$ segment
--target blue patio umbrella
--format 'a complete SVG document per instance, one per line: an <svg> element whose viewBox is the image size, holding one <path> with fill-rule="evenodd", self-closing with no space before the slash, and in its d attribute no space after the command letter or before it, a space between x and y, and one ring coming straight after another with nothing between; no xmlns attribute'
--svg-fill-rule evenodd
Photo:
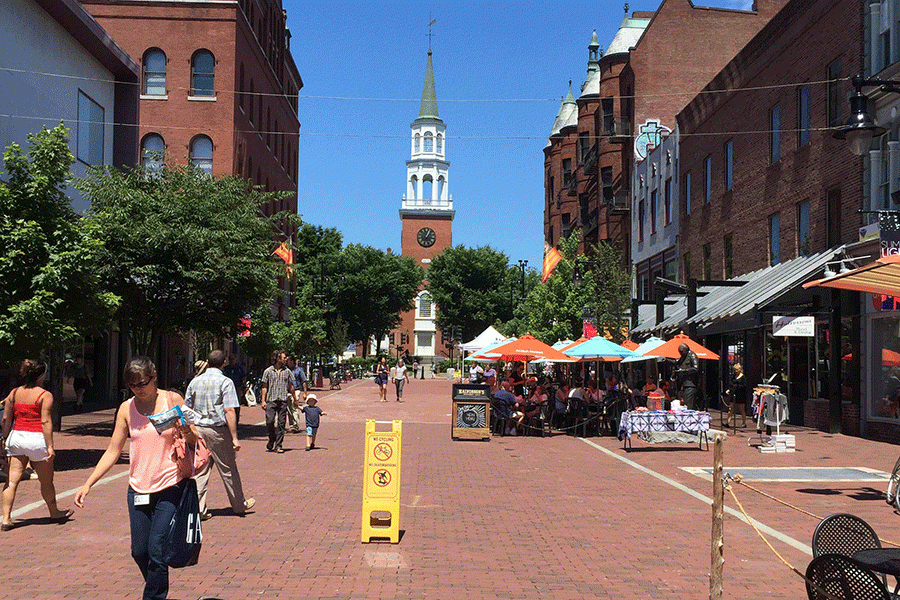
<svg viewBox="0 0 900 600"><path fill-rule="evenodd" d="M652 360L657 360L661 357L653 356L644 356L644 354L662 345L665 341L656 337L651 337L632 351L639 356L630 357L623 359L622 363Z"/></svg>
<svg viewBox="0 0 900 600"><path fill-rule="evenodd" d="M565 350L564 353L580 361L607 360L617 360L635 356L635 353L601 336L595 336L582 343Z"/></svg>

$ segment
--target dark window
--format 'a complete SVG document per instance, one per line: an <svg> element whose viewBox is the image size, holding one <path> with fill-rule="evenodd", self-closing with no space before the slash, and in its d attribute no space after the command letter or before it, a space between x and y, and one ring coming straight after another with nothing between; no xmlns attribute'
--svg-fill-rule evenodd
<svg viewBox="0 0 900 600"><path fill-rule="evenodd" d="M211 52L207 50L199 50L192 56L191 67L191 95L208 97L215 96L214 78L215 64L215 60Z"/></svg>
<svg viewBox="0 0 900 600"><path fill-rule="evenodd" d="M802 147L808 144L810 140L811 114L810 113L810 85L803 85L798 90L797 102L798 116L798 145Z"/></svg>
<svg viewBox="0 0 900 600"><path fill-rule="evenodd" d="M724 147L724 182L726 191L730 191L733 186L733 140L729 140Z"/></svg>
<svg viewBox="0 0 900 600"><path fill-rule="evenodd" d="M770 162L773 164L779 162L781 158L781 110L780 105L775 105L770 111Z"/></svg>
<svg viewBox="0 0 900 600"><path fill-rule="evenodd" d="M707 157L705 160L705 193L704 200L705 204L711 204L711 190L712 178L711 157Z"/></svg>
<svg viewBox="0 0 900 600"><path fill-rule="evenodd" d="M684 273L683 283L687 283L688 280L692 278L691 271L691 256L690 252L686 252L683 256L683 275Z"/></svg>
<svg viewBox="0 0 900 600"><path fill-rule="evenodd" d="M562 160L563 178L563 186L566 187L570 186L573 180L572 165L572 160L568 158Z"/></svg>
<svg viewBox="0 0 900 600"><path fill-rule="evenodd" d="M166 95L166 56L164 52L157 48L147 50L144 56L143 63L142 94L147 95Z"/></svg>
<svg viewBox="0 0 900 600"><path fill-rule="evenodd" d="M143 139L141 143L141 166L149 173L155 173L159 171L163 165L165 146L164 140L159 134L153 133L149 133Z"/></svg>
<svg viewBox="0 0 900 600"><path fill-rule="evenodd" d="M243 63L241 63L239 69L239 88L238 93L239 105L242 110L244 110L245 94L245 68Z"/></svg>
<svg viewBox="0 0 900 600"><path fill-rule="evenodd" d="M691 172L684 173L684 198L685 214L690 216L691 212Z"/></svg>
<svg viewBox="0 0 900 600"><path fill-rule="evenodd" d="M811 233L810 210L810 203L808 200L797 204L797 252L798 256L807 256L811 254Z"/></svg>
<svg viewBox="0 0 900 600"><path fill-rule="evenodd" d="M603 193L603 201L608 205L612 205L614 202L613 179L613 167L601 167L601 181Z"/></svg>
<svg viewBox="0 0 900 600"><path fill-rule="evenodd" d="M601 106L603 122L603 127L605 135L615 135L614 98L601 98Z"/></svg>
<svg viewBox="0 0 900 600"><path fill-rule="evenodd" d="M590 149L590 137L588 132L579 132L579 163L583 163Z"/></svg>
<svg viewBox="0 0 900 600"><path fill-rule="evenodd" d="M777 213L769 217L769 249L770 265L775 265L781 263L780 244L781 231L780 222L780 214Z"/></svg>
<svg viewBox="0 0 900 600"><path fill-rule="evenodd" d="M828 103L828 123L829 127L835 127L841 125L841 108L842 100L841 95L842 83L840 79L841 75L841 61L837 60L828 65L827 74L828 85L827 89Z"/></svg>
<svg viewBox="0 0 900 600"><path fill-rule="evenodd" d="M561 235L564 237L568 237L571 231L571 215L568 213L564 213L561 215L562 229Z"/></svg>
<svg viewBox="0 0 900 600"><path fill-rule="evenodd" d="M548 231L548 235L547 242L551 247L554 247L554 227L550 226Z"/></svg>
<svg viewBox="0 0 900 600"><path fill-rule="evenodd" d="M638 241L642 242L644 238L644 232L645 204L644 200L640 200L638 204Z"/></svg>
<svg viewBox="0 0 900 600"><path fill-rule="evenodd" d="M733 275L733 238L732 234L724 235L723 242L723 250L724 262L723 260L724 276L725 279L731 279Z"/></svg>
<svg viewBox="0 0 900 600"><path fill-rule="evenodd" d="M664 191L664 209L665 225L669 225L671 222L672 211L671 210L672 184L672 179L668 178L665 182Z"/></svg>
<svg viewBox="0 0 900 600"><path fill-rule="evenodd" d="M247 111L247 115L248 119L252 124L254 120L254 106L256 99L254 91L254 81L251 77L249 85L249 91L248 100L249 110Z"/></svg>
<svg viewBox="0 0 900 600"><path fill-rule="evenodd" d="M650 235L656 233L657 207L657 190L651 190L650 205Z"/></svg>

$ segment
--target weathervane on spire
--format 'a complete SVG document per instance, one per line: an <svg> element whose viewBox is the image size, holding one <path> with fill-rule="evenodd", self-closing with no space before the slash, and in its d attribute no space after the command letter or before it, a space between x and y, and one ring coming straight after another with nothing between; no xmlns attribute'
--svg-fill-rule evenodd
<svg viewBox="0 0 900 600"><path fill-rule="evenodd" d="M624 11L626 16L626 18L629 11L629 3L626 2L624 5Z"/></svg>
<svg viewBox="0 0 900 600"><path fill-rule="evenodd" d="M429 52L431 51L432 31L432 27L436 21L436 19L432 19L428 25L429 31L427 35L428 35L429 41Z"/></svg>

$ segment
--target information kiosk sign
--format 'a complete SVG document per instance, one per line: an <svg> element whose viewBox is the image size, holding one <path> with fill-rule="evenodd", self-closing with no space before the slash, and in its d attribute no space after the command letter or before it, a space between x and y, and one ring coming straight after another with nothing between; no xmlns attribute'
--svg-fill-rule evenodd
<svg viewBox="0 0 900 600"><path fill-rule="evenodd" d="M400 473L401 469L402 421L384 421L366 420L362 517L362 543L368 543L374 538L388 538L391 543L399 543ZM378 424L391 424L390 431L377 431Z"/></svg>
<svg viewBox="0 0 900 600"><path fill-rule="evenodd" d="M454 384L452 390L453 397L452 424L451 436L453 440L466 439L490 439L490 416L491 386L484 384Z"/></svg>

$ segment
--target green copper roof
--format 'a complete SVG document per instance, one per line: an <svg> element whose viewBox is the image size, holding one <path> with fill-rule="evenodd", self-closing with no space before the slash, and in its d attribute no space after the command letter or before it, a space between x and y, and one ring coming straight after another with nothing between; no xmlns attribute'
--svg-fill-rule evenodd
<svg viewBox="0 0 900 600"><path fill-rule="evenodd" d="M432 61L432 52L429 48L425 79L418 119L439 119L435 88Z"/></svg>

